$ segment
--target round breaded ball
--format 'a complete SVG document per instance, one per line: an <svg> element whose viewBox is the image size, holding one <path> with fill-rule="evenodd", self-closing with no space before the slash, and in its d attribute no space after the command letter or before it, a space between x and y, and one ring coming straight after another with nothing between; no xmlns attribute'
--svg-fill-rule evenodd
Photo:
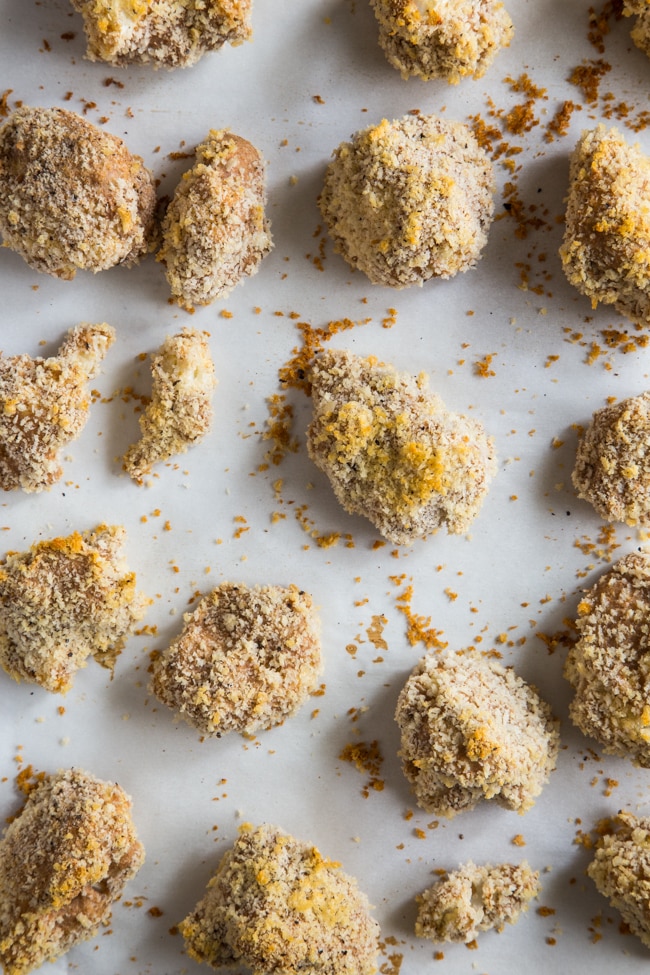
<svg viewBox="0 0 650 975"><path fill-rule="evenodd" d="M336 149L328 166L319 205L336 250L350 265L363 271L373 283L398 288L421 284L432 277L448 278L475 265L485 245L493 214L494 179L491 162L466 125L428 115L410 115L391 122L386 120L359 132Z"/></svg>
<svg viewBox="0 0 650 975"><path fill-rule="evenodd" d="M627 810L621 810L615 817L598 823L598 839L593 859L587 869L587 873L594 882L598 890L619 912L632 933L638 937L646 947L650 947L650 818L638 816Z"/></svg>

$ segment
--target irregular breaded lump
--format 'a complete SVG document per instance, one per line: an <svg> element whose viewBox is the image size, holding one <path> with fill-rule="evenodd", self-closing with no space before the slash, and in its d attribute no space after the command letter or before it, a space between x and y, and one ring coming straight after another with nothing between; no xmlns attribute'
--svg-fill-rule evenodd
<svg viewBox="0 0 650 975"><path fill-rule="evenodd" d="M59 451L79 436L88 418L89 396L87 384L96 374L100 364L115 338L115 330L106 324L96 325L82 324L69 331L56 356L32 358L25 354L5 358L0 351L0 487L7 491L19 488L27 492L38 492L48 488L62 476L63 469L59 461Z"/></svg>
<svg viewBox="0 0 650 975"><path fill-rule="evenodd" d="M118 66L134 63L149 63L170 68L191 66L207 52L218 50L226 42L236 46L251 37L250 19L252 0L129 0L72 0L73 7L82 14L88 44L86 55L90 60L106 62Z"/></svg>
<svg viewBox="0 0 650 975"><path fill-rule="evenodd" d="M193 329L186 328L180 333L167 338L152 362L152 398L140 419L141 439L131 446L124 457L124 469L139 483L155 464L183 452L203 439L212 427L212 396L215 386L214 365L205 335Z"/></svg>
<svg viewBox="0 0 650 975"><path fill-rule="evenodd" d="M371 916L367 898L359 890L355 880L342 871L339 864L324 858L316 848L268 825L255 828L246 823L232 849L223 856L203 898L192 913L179 925L189 957L218 969L243 963L251 969L252 975L299 975L303 972L317 972L321 975L373 975L377 970L379 927Z"/></svg>
<svg viewBox="0 0 650 975"><path fill-rule="evenodd" d="M392 122L386 120L354 134L352 141L339 144L327 169L319 204L335 249L354 268L362 270L372 283L397 288L420 284L433 277L449 278L474 266L486 244L493 213L494 176L491 161L466 125L428 115L409 115Z"/></svg>
<svg viewBox="0 0 650 975"><path fill-rule="evenodd" d="M348 352L329 350L316 357L311 371L313 415L307 434L308 455L329 478L336 496L347 512L365 515L388 540L404 545L444 527L451 533L465 533L478 513L496 469L494 446L478 421L447 411L439 397L429 392L425 374L415 378L388 365L379 365L374 358L362 358Z"/></svg>
<svg viewBox="0 0 650 975"><path fill-rule="evenodd" d="M143 615L148 601L136 589L135 574L127 570L122 550L126 534L122 527L101 525L94 530L36 543L25 553L9 553L0 565L0 664L13 679L36 683L52 692L66 692L71 686L75 674L91 654L100 663L111 668L128 635Z"/></svg>
<svg viewBox="0 0 650 975"><path fill-rule="evenodd" d="M276 725L295 712L315 688L321 669L319 623L309 595L295 587L274 586L252 587L224 583L200 601L194 612L186 615L184 631L154 663L152 688L157 697L205 735L219 737L230 730L249 734Z"/></svg>
<svg viewBox="0 0 650 975"><path fill-rule="evenodd" d="M571 156L564 239L560 251L563 268L570 283L590 299L594 308L600 303L613 305L619 313L636 323L650 323L650 209L647 205L650 183L650 158L636 145L628 145L617 129L600 126L583 133Z"/></svg>
<svg viewBox="0 0 650 975"><path fill-rule="evenodd" d="M416 936L438 942L472 942L480 932L493 929L501 933L506 923L515 923L521 914L529 909L531 900L538 896L540 890L539 871L533 871L525 861L518 865L505 864L477 866L470 861L457 870L448 874L416 897L418 912L415 928Z"/></svg>
<svg viewBox="0 0 650 975"><path fill-rule="evenodd" d="M646 4L642 12L641 10L630 33L630 35L635 45L650 58L650 7Z"/></svg>
<svg viewBox="0 0 650 975"><path fill-rule="evenodd" d="M564 673L576 692L568 710L570 717L584 734L600 742L605 752L630 758L635 765L650 769L650 640L649 631L650 609L650 555L643 553L630 553L618 561L584 595L578 606L577 626L579 639L567 656Z"/></svg>
<svg viewBox="0 0 650 975"><path fill-rule="evenodd" d="M155 191L153 178L140 157L130 153L122 140L98 128L72 112L56 108L48 109L23 107L14 112L0 129L0 230L4 245L18 252L33 269L65 279L73 278L77 270L101 271L119 264L133 265L147 253L154 230Z"/></svg>
<svg viewBox="0 0 650 975"><path fill-rule="evenodd" d="M604 831L600 823L601 835L598 841L593 859L586 870L598 889L620 913L632 932L642 941L645 946L650 948L650 817L636 817L632 812L621 810L618 815L608 822Z"/></svg>
<svg viewBox="0 0 650 975"><path fill-rule="evenodd" d="M417 76L425 80L443 78L454 84L464 77L481 78L500 49L509 46L514 32L511 19L500 0L372 0L372 6L379 24L379 42L392 66L399 70L403 78Z"/></svg>
<svg viewBox="0 0 650 975"><path fill-rule="evenodd" d="M196 148L196 163L182 178L167 209L162 226L162 244L156 258L163 263L174 301L188 309L224 298L245 277L256 273L263 258L272 248L270 225L266 217L265 166L261 153L250 142L226 130L212 130L205 142Z"/></svg>
<svg viewBox="0 0 650 975"><path fill-rule="evenodd" d="M109 920L113 904L144 861L144 849L138 840L131 818L131 800L118 785L100 780L77 768L49 775L32 790L23 809L7 828L0 844L0 959L6 975L25 975L45 962L55 960L75 945L96 935L100 927Z"/></svg>
<svg viewBox="0 0 650 975"><path fill-rule="evenodd" d="M400 694L395 715L401 734L402 767L419 805L427 811L450 817L462 811L474 808L480 800L486 799L522 813L532 806L554 767L559 746L558 728L548 705L540 699L535 689L508 669L475 653L448 654L429 654L417 664Z"/></svg>

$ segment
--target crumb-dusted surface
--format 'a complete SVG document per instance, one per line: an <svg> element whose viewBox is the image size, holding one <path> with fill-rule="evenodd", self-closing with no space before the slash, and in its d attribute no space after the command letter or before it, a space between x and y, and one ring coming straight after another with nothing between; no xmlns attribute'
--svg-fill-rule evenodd
<svg viewBox="0 0 650 975"><path fill-rule="evenodd" d="M266 215L265 164L260 151L247 140L224 129L211 131L207 139L197 147L195 165L184 174L167 209L162 226L162 243L157 257L164 265L173 298L182 306L205 305L225 297L242 279L255 273L264 257L272 248L270 225Z"/></svg>
<svg viewBox="0 0 650 975"><path fill-rule="evenodd" d="M15 111L0 129L0 230L4 244L19 253L32 268L65 279L73 278L77 270L101 271L119 264L133 265L147 253L154 230L155 190L152 176L139 156L131 154L122 140L98 128L79 115L67 110L23 107Z"/></svg>
<svg viewBox="0 0 650 975"><path fill-rule="evenodd" d="M155 66L186 67L195 63L207 52L217 50L225 43L236 45L250 38L252 32L250 20L252 0L185 0L181 3L176 0L137 0L127 3L122 0L72 0L73 7L82 14L88 44L86 53L90 60L107 62L119 66L135 63L151 63Z"/></svg>
<svg viewBox="0 0 650 975"><path fill-rule="evenodd" d="M344 873L338 864L323 857L315 847L300 841L274 827L266 825L255 828L244 826L235 844L222 858L204 897L180 926L190 956L217 969L243 963L251 969L253 975L297 975L301 972L311 971L329 975L372 975L377 969L379 927L371 916L367 898L360 892L354 879Z"/></svg>
<svg viewBox="0 0 650 975"><path fill-rule="evenodd" d="M488 864L479 866L470 861L438 881L417 896L418 913L415 926L416 936L438 942L471 942L480 932L492 929L502 931L506 923L515 923L540 891L539 872L531 869L527 862L516 865L507 863L495 865Z"/></svg>
<svg viewBox="0 0 650 975"><path fill-rule="evenodd" d="M409 543L442 527L453 533L466 532L479 511L496 468L494 445L478 421L446 410L439 397L429 391L427 378L422 374L416 378L373 360L342 351L327 350L315 359L311 372L313 415L307 437L308 453L316 465L328 475L337 498L348 512L365 515L385 537L398 544Z"/></svg>
<svg viewBox="0 0 650 975"><path fill-rule="evenodd" d="M71 686L76 671L85 664L89 655L110 667L137 621L142 618L148 601L136 589L135 574L127 569L122 549L126 533L122 527L100 525L95 530L35 543L27 552L8 554L0 565L0 664L13 679L37 683L49 691L66 692Z"/></svg>
<svg viewBox="0 0 650 975"><path fill-rule="evenodd" d="M646 946L650 948L650 818L637 816L626 810L622 810L605 824L600 824L600 835L593 858L586 870L600 892L620 913L630 929Z"/></svg>
<svg viewBox="0 0 650 975"><path fill-rule="evenodd" d="M589 502L603 519L635 526L650 526L650 391L605 407L595 412L591 421L579 440L572 480L579 497Z"/></svg>
<svg viewBox="0 0 650 975"><path fill-rule="evenodd" d="M650 212L646 204L650 179L650 158L636 145L629 145L617 129L601 125L583 133L571 156L564 239L560 251L563 268L570 283L591 300L593 308L600 302L613 305L619 313L638 323L650 323Z"/></svg>
<svg viewBox="0 0 650 975"><path fill-rule="evenodd" d="M425 80L443 78L455 84L463 77L481 78L501 48L509 46L514 30L509 14L500 0L372 0L372 5L379 24L379 41L389 61L404 77L417 76Z"/></svg>
<svg viewBox="0 0 650 975"><path fill-rule="evenodd" d="M429 115L409 115L389 123L386 119L354 134L352 141L339 144L328 166L319 204L335 249L351 266L364 272L372 283L399 288L421 284L432 277L447 278L475 266L486 243L492 218L494 181L491 161L466 125Z"/></svg>
<svg viewBox="0 0 650 975"><path fill-rule="evenodd" d="M559 746L558 726L547 703L540 699L535 689L510 670L473 652L460 654L428 654L416 665L400 694L395 715L401 734L402 767L420 806L428 811L450 817L461 811L471 809L482 799L491 799L510 809L524 812L532 806L554 768Z"/></svg>
<svg viewBox="0 0 650 975"><path fill-rule="evenodd" d="M640 12L630 33L632 39L637 47L650 57L650 7L646 4L643 10Z"/></svg>
<svg viewBox="0 0 650 975"><path fill-rule="evenodd" d="M129 448L124 458L124 469L139 482L151 469L153 465L185 451L191 446L201 441L210 430L213 418L212 395L216 384L214 365L206 335L194 329L185 328L179 334L167 337L159 351L152 359L152 398L140 418L141 438Z"/></svg>
<svg viewBox="0 0 650 975"><path fill-rule="evenodd" d="M648 673L650 657L650 640L648 634L648 620L650 616L650 556L644 553L630 553L614 564L583 597L579 605L577 623L579 639L568 655L565 665L565 675L576 691L569 709L571 718L584 734L597 740L603 745L606 752L629 757L636 764L645 768L650 767L650 700L648 692Z"/></svg>
<svg viewBox="0 0 650 975"><path fill-rule="evenodd" d="M193 613L186 615L184 631L155 662L152 689L159 698L205 735L217 736L230 731L250 733L276 725L295 712L315 688L321 669L319 624L310 596L296 587L265 586L253 587L224 583L202 599Z"/></svg>
<svg viewBox="0 0 650 975"><path fill-rule="evenodd" d="M144 851L132 824L130 799L118 785L100 780L77 768L47 776L30 794L23 809L7 828L0 843L0 956L6 975L25 975L46 961L53 961L79 942L94 937L100 926L110 918L112 906L144 861Z"/></svg>

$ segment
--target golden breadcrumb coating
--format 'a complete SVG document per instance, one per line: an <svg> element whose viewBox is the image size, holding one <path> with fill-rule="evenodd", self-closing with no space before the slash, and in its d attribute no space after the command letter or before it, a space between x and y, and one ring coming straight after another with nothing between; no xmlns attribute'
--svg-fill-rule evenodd
<svg viewBox="0 0 650 975"><path fill-rule="evenodd" d="M619 912L630 929L646 946L650 948L650 818L636 816L628 811L622 810L612 819L599 825L600 835L593 859L586 870L600 892Z"/></svg>
<svg viewBox="0 0 650 975"><path fill-rule="evenodd" d="M493 929L501 933L506 923L515 923L521 914L529 909L531 900L538 896L541 888L538 871L533 871L525 860L520 864L476 865L470 861L438 881L416 897L418 912L415 928L416 936L438 942L472 942L480 932Z"/></svg>
<svg viewBox="0 0 650 975"><path fill-rule="evenodd" d="M189 956L217 969L243 963L251 969L252 975L297 975L306 971L328 975L371 975L377 971L379 927L371 916L367 898L359 890L355 880L342 871L339 864L325 858L315 847L300 841L272 826L265 825L255 828L245 823L233 847L223 856L203 898L192 913L179 925Z"/></svg>
<svg viewBox="0 0 650 975"><path fill-rule="evenodd" d="M162 226L162 243L156 259L163 262L174 301L190 310L194 305L206 305L223 298L245 277L256 273L263 258L272 248L270 226L266 216L265 165L261 153L250 142L226 130L212 130L206 140L197 147L195 164L182 178L167 209Z"/></svg>
<svg viewBox="0 0 650 975"><path fill-rule="evenodd" d="M152 398L140 419L141 439L131 446L124 457L123 467L136 481L140 481L151 469L153 465L185 451L191 446L201 441L211 429L213 416L212 395L216 384L213 361L205 334L186 327L182 332L167 338L152 362Z"/></svg>
<svg viewBox="0 0 650 975"><path fill-rule="evenodd" d="M613 305L619 313L638 323L650 323L650 210L646 204L650 179L650 158L636 145L628 145L617 129L600 126L583 133L571 156L569 189L566 208L566 227L560 254L566 277L580 292L590 298L593 308L600 302Z"/></svg>
<svg viewBox="0 0 650 975"><path fill-rule="evenodd" d="M421 807L430 812L450 817L461 811L472 809L482 799L492 799L502 806L521 812L530 809L554 767L559 746L558 724L552 717L550 707L540 699L535 689L508 669L475 653L456 654L426 655L415 667L399 696L395 717L401 732L401 757L403 770Z"/></svg>
<svg viewBox="0 0 650 975"><path fill-rule="evenodd" d="M577 627L579 639L567 656L564 673L576 692L569 709L570 717L583 733L599 741L607 753L629 757L635 765L650 769L650 701L648 697L648 669L650 661L650 639L648 633L648 620L650 616L650 555L643 553L631 553L619 560L584 595L578 607Z"/></svg>
<svg viewBox="0 0 650 975"><path fill-rule="evenodd" d="M637 47L650 57L650 6L646 5L641 13L641 10L630 33L631 38Z"/></svg>
<svg viewBox="0 0 650 975"><path fill-rule="evenodd" d="M100 663L111 668L128 635L144 614L148 601L136 588L135 574L127 570L122 550L126 533L122 527L100 525L95 530L35 543L27 552L9 553L0 564L0 664L13 679L36 683L52 692L66 692L71 687L75 673L91 655Z"/></svg>
<svg viewBox="0 0 650 975"><path fill-rule="evenodd" d="M66 110L23 107L14 112L0 129L0 230L4 245L18 252L33 269L65 279L73 278L77 270L101 271L118 264L133 265L147 253L154 230L155 191L153 178L140 157L130 153L122 140L98 128L76 114Z"/></svg>
<svg viewBox="0 0 650 975"><path fill-rule="evenodd" d="M79 436L88 418L89 396L87 384L96 374L100 364L115 338L115 330L106 324L93 325L82 324L69 330L56 356L32 358L26 354L6 357L0 351L0 487L6 491L19 488L27 492L38 492L48 488L62 476L63 470L59 462L59 451Z"/></svg>
<svg viewBox="0 0 650 975"><path fill-rule="evenodd" d="M399 70L403 78L417 76L425 80L442 77L452 84L464 77L481 78L500 49L509 46L514 33L512 22L501 0L371 0L379 26L379 42L392 66Z"/></svg>
<svg viewBox="0 0 650 975"><path fill-rule="evenodd" d="M315 688L322 667L318 620L309 595L295 587L266 586L250 588L225 582L200 601L193 613L186 614L184 631L154 663L152 689L161 701L178 712L192 725L205 735L219 737L230 730L250 734L276 725L295 712Z"/></svg>
<svg viewBox="0 0 650 975"><path fill-rule="evenodd" d="M475 265L485 245L493 214L494 177L492 163L466 125L423 114L409 115L392 122L384 120L353 135L352 141L339 144L327 169L319 204L335 248L353 268L361 269L373 283L398 288L421 284L432 277L448 278Z"/></svg>
<svg viewBox="0 0 650 975"><path fill-rule="evenodd" d="M113 904L144 861L144 849L138 840L131 818L131 800L118 785L100 780L77 768L46 776L30 793L22 811L8 826L0 843L0 958L6 975L25 975L46 961L53 961L75 945L96 935L100 927L109 920Z"/></svg>
<svg viewBox="0 0 650 975"><path fill-rule="evenodd" d="M73 7L82 14L88 44L86 55L90 60L107 62L119 66L135 63L151 63L155 67L185 67L195 64L206 52L218 50L226 42L235 46L250 38L252 32L250 21L252 0L133 0L72 0Z"/></svg>
<svg viewBox="0 0 650 975"><path fill-rule="evenodd" d="M479 511L496 468L493 442L475 420L447 411L439 397L428 391L428 379L423 373L416 378L375 360L336 350L327 350L316 358L311 371L313 415L307 434L308 453L316 465L327 474L338 499L347 512L365 515L387 539L398 544L408 544L443 527L452 533L466 532Z"/></svg>
<svg viewBox="0 0 650 975"><path fill-rule="evenodd" d="M623 7L622 11L624 15L629 16L636 14L641 14L648 10L650 6L650 0L623 0Z"/></svg>

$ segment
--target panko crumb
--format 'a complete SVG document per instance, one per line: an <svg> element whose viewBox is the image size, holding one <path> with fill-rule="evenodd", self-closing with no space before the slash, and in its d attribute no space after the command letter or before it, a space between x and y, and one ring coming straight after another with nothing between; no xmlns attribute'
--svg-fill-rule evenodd
<svg viewBox="0 0 650 975"><path fill-rule="evenodd" d="M163 66L169 68L193 66L206 52L219 50L226 42L235 46L249 39L252 33L251 20L252 0L172 0L133 0L127 4L122 0L72 0L72 5L83 17L87 43L86 55L90 60L106 62L118 66L136 63L149 63L156 67Z"/></svg>
<svg viewBox="0 0 650 975"><path fill-rule="evenodd" d="M339 144L328 167L318 203L336 251L352 266L364 272L372 283L397 288L418 285L431 278L449 278L474 266L487 242L487 234L493 218L494 179L492 161L466 125L425 114L408 115L389 123L386 119L354 134L352 141Z"/></svg>
<svg viewBox="0 0 650 975"><path fill-rule="evenodd" d="M127 570L122 550L126 534L121 526L100 525L96 529L36 543L26 552L8 554L0 564L0 664L13 679L37 683L48 691L64 693L70 689L75 675L91 655L100 663L112 669L116 657L139 620L143 617L148 600L136 590L135 574Z"/></svg>
<svg viewBox="0 0 650 975"><path fill-rule="evenodd" d="M188 310L197 305L206 305L223 298L244 278L257 272L262 260L272 249L270 224L266 216L265 164L260 151L244 138L224 129L211 131L206 141L197 147L195 165L184 174L167 209L162 225L162 244L156 258L163 263L173 299Z"/></svg>
<svg viewBox="0 0 650 975"><path fill-rule="evenodd" d="M358 888L355 880L342 871L339 864L323 857L316 847L300 841L272 826L244 824L234 845L222 858L203 898L179 927L190 957L218 969L243 963L251 969L253 975L266 975L271 972L293 975L309 970L327 975L373 975L378 969L379 927L371 916L367 898Z"/></svg>
<svg viewBox="0 0 650 975"><path fill-rule="evenodd" d="M650 947L650 817L636 817L632 812L622 810L612 819L600 825L600 836L597 842L594 857L587 869L588 874L594 882L598 890L620 913L632 932L642 941L645 946Z"/></svg>
<svg viewBox="0 0 650 975"><path fill-rule="evenodd" d="M480 932L494 929L501 933L506 923L515 923L523 912L527 911L531 902L540 892L539 872L531 869L526 861L518 865L507 864L477 866L470 861L457 870L448 874L416 897L418 912L415 927L415 936L437 942L472 942Z"/></svg>
<svg viewBox="0 0 650 975"><path fill-rule="evenodd" d="M110 918L112 906L144 861L144 850L137 837L131 818L131 800L118 785L102 781L79 769L71 769L47 776L32 789L21 812L8 826L0 843L0 958L6 975L25 975L47 961L54 961L79 942L92 938Z"/></svg>
<svg viewBox="0 0 650 975"><path fill-rule="evenodd" d="M59 451L79 436L87 420L90 394L86 384L95 376L104 357L115 340L115 330L107 324L92 325L84 323L69 330L57 354L48 358L32 358L26 354L7 357L0 352L0 487L6 491L20 488L29 493L42 491L61 478L63 469L59 461Z"/></svg>
<svg viewBox="0 0 650 975"><path fill-rule="evenodd" d="M344 351L326 350L314 359L311 371L313 417L306 436L309 456L329 478L337 498L347 512L365 515L390 542L406 545L443 527L451 533L465 533L478 513L496 470L494 444L476 420L447 411L439 397L428 390L428 378L423 374L415 378L388 365Z"/></svg>
<svg viewBox="0 0 650 975"><path fill-rule="evenodd" d="M119 264L128 266L138 262L151 248L155 233L156 194L153 177L139 156L131 154L122 140L96 127L80 116L68 110L21 107L10 116L0 129L0 230L4 245L16 251L33 269L65 279L73 279L77 270L101 271Z"/></svg>
<svg viewBox="0 0 650 975"><path fill-rule="evenodd" d="M638 324L650 324L650 212L645 204L650 173L650 158L636 145L628 145L618 130L601 125L583 133L571 156L564 239L560 251L563 268L570 283L590 299L594 309L600 302L613 305L618 312Z"/></svg>
<svg viewBox="0 0 650 975"><path fill-rule="evenodd" d="M579 637L566 658L564 673L576 692L568 710L572 720L584 734L599 741L607 753L630 758L635 765L650 769L650 706L647 693L647 663L650 646L647 623L650 613L650 555L643 553L630 553L614 564L584 595L578 607L577 628Z"/></svg>
<svg viewBox="0 0 650 975"><path fill-rule="evenodd" d="M399 70L403 78L417 76L425 80L441 78L455 84L468 75L476 79L482 77L500 49L510 45L514 32L513 24L501 0L372 0L372 5L379 24L379 42L390 64Z"/></svg>
<svg viewBox="0 0 650 975"><path fill-rule="evenodd" d="M168 336L152 361L152 397L140 419L141 439L130 447L123 459L123 468L134 480L141 482L154 465L186 451L191 446L201 441L211 429L213 416L212 395L216 385L214 365L207 340L204 334L194 329L186 328L174 336Z"/></svg>
<svg viewBox="0 0 650 975"><path fill-rule="evenodd" d="M314 689L322 669L319 624L310 595L293 585L252 587L223 583L202 599L193 613L186 614L183 632L153 664L152 690L158 698L205 735L217 737L231 731L249 734L277 725L297 711Z"/></svg>
<svg viewBox="0 0 650 975"><path fill-rule="evenodd" d="M559 747L558 722L552 717L550 708L538 695L535 689L510 670L475 653L453 654L427 654L415 667L399 696L395 717L400 729L402 767L420 806L429 812L451 817L462 811L474 808L481 799L494 800L499 804L522 813L532 806L554 768Z"/></svg>

